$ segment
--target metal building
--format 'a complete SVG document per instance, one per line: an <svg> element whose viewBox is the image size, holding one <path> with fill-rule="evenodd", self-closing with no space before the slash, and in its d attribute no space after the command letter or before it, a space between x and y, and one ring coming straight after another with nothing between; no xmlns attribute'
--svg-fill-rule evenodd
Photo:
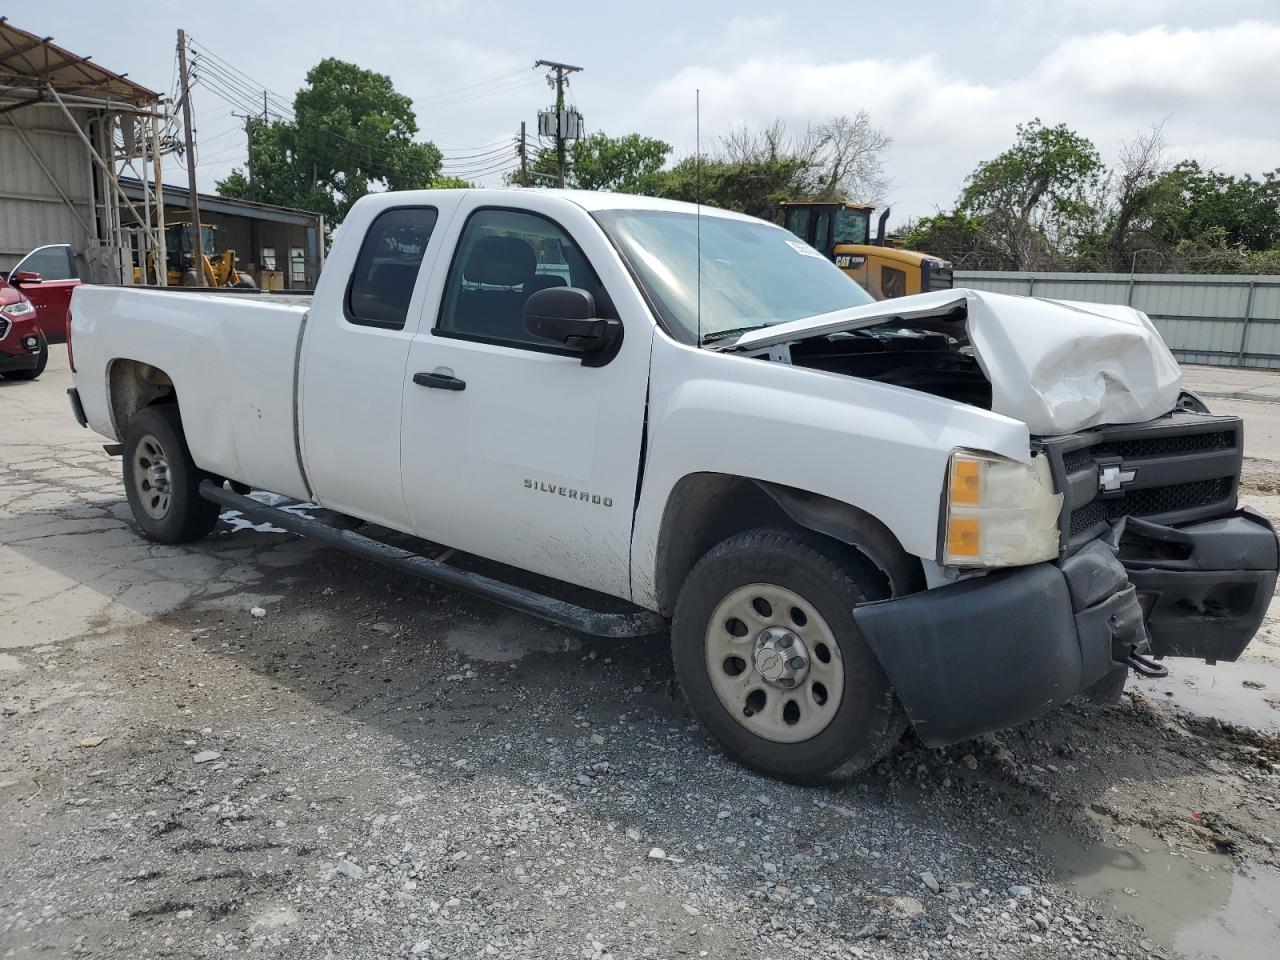
<svg viewBox="0 0 1280 960"><path fill-rule="evenodd" d="M7 270L34 247L54 243L71 243L84 279L95 282L126 283L133 281L130 248L138 244L163 256L163 203L156 203L154 185L162 151L161 134L167 118L160 95L57 45L0 17L0 270ZM139 203L124 195L117 174L120 162L138 171L142 187ZM129 219L140 226L131 238Z"/></svg>
<svg viewBox="0 0 1280 960"><path fill-rule="evenodd" d="M198 197L201 223L217 229L222 243L235 251L237 270L250 275L258 287L271 290L312 290L324 261L325 220L322 215L280 206L201 193ZM162 188L166 223L173 225L191 221L187 188L166 184ZM138 179L122 177L120 181L124 194L141 206L144 187ZM132 220L126 209L122 213L127 224Z"/></svg>

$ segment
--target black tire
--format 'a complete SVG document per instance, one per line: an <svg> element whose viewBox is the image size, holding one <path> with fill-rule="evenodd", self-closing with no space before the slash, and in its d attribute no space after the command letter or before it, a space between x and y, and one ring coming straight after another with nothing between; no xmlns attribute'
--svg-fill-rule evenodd
<svg viewBox="0 0 1280 960"><path fill-rule="evenodd" d="M877 659L862 638L851 614L855 605L887 595L885 582L861 554L819 536L762 528L731 537L708 552L694 568L681 590L672 623L672 645L676 676L689 707L707 731L732 759L765 775L796 783L811 784L846 778L868 767L895 749L908 723ZM749 730L725 706L712 683L707 662L708 624L717 607L741 587L759 583L776 585L800 597L820 614L839 648L843 671L843 693L826 727L808 739L787 743L776 742ZM765 688L767 695L795 696Z"/></svg>
<svg viewBox="0 0 1280 960"><path fill-rule="evenodd" d="M48 362L49 352L48 342L43 332L38 333L39 347L37 365L34 369L7 371L3 376L7 379L18 381L29 381L38 378L45 370Z"/></svg>
<svg viewBox="0 0 1280 960"><path fill-rule="evenodd" d="M249 273L241 273L237 272L238 280L234 287L241 289L257 289L257 284Z"/></svg>
<svg viewBox="0 0 1280 960"><path fill-rule="evenodd" d="M220 510L218 505L199 497L198 484L209 475L199 469L193 462L183 434L178 407L173 404L156 404L143 409L130 422L124 441L124 480L127 497L135 520L145 536L158 542L170 544L198 540L212 531L218 521ZM153 486L147 491L141 488L150 484L146 466L157 460L164 464L167 481L163 494L154 492L161 488ZM153 460L149 455L157 442L162 456Z"/></svg>

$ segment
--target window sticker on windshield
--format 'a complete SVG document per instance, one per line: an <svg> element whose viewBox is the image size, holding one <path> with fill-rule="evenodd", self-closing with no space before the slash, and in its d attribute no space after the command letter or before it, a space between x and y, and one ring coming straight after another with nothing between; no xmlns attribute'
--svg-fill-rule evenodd
<svg viewBox="0 0 1280 960"><path fill-rule="evenodd" d="M786 240L785 243L798 253L820 259L824 259L819 252L807 244L799 241L791 240Z"/></svg>

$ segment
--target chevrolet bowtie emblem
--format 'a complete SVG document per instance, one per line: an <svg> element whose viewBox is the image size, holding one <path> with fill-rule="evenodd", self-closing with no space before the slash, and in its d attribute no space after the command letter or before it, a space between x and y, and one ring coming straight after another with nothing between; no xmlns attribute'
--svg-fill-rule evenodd
<svg viewBox="0 0 1280 960"><path fill-rule="evenodd" d="M1136 477L1136 470L1130 469L1123 469L1118 466L1107 466L1099 469L1098 489L1104 492L1114 492L1120 490L1124 484L1131 482Z"/></svg>

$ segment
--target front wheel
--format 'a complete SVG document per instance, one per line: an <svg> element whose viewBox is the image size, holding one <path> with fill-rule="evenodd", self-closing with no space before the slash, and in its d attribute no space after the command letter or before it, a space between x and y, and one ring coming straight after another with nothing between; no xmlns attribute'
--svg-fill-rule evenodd
<svg viewBox="0 0 1280 960"><path fill-rule="evenodd" d="M159 404L142 409L130 422L125 437L123 470L126 493L135 521L149 539L164 543L179 543L199 539L211 532L218 521L219 506L199 496L198 485L207 475L194 464L185 440L177 407L172 404Z"/></svg>
<svg viewBox="0 0 1280 960"><path fill-rule="evenodd" d="M675 673L692 712L731 758L762 773L792 782L811 783L847 777L864 769L894 749L906 726L906 719L880 665L859 632L851 613L857 604L888 596L884 580L863 557L839 544L809 535L763 529L737 535L716 546L696 565L682 589L671 626Z"/></svg>

